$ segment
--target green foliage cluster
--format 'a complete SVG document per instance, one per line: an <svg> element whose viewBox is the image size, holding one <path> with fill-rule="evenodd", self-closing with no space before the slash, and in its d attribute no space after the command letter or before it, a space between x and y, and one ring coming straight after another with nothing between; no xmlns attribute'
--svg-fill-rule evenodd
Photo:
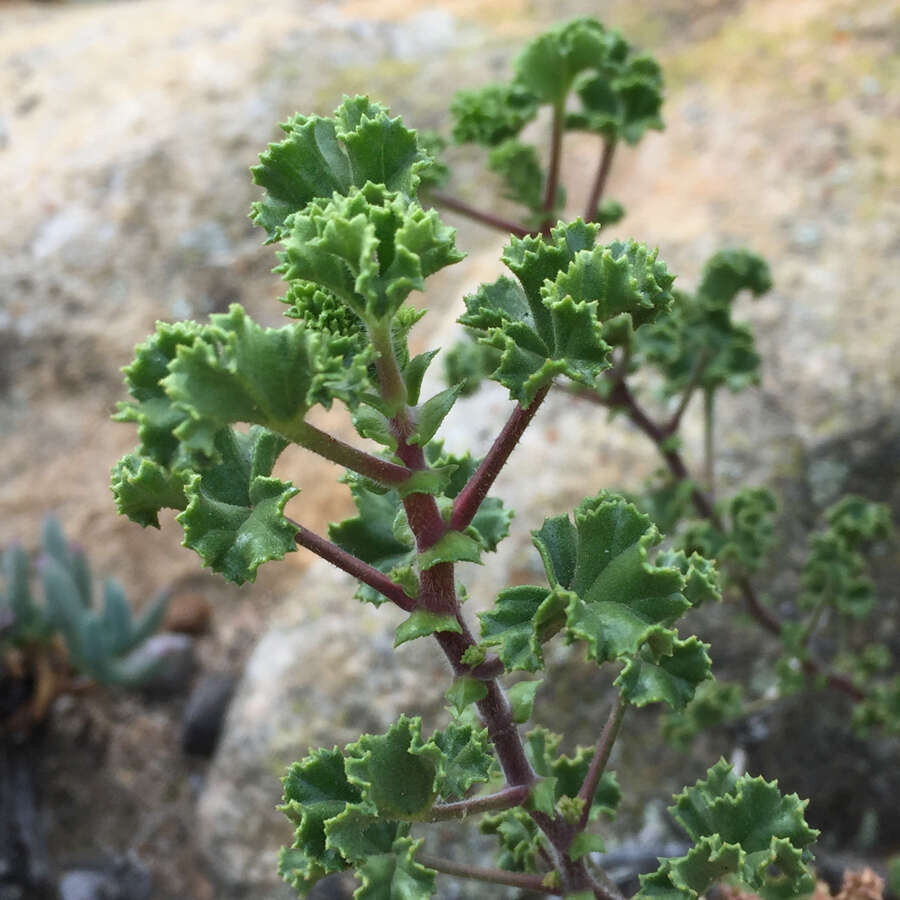
<svg viewBox="0 0 900 900"><path fill-rule="evenodd" d="M739 700L736 690L713 682L708 644L678 630L686 613L741 585L761 566L773 541L775 502L768 492L748 489L718 506L689 475L678 451L678 422L694 391L703 392L711 432L714 395L755 383L759 365L751 331L730 317L739 292L764 293L772 283L765 262L744 250L713 256L694 295L673 289L674 277L655 251L634 240L603 242L601 225L623 215L621 206L600 203L614 148L661 126L662 79L658 65L594 20L579 19L535 38L517 59L513 81L458 95L452 106L454 139L490 146L489 163L527 214L513 225L501 260L510 273L468 295L460 321L479 342L449 353L453 375L448 388L423 398L423 379L438 349L412 355L407 338L422 314L407 303L431 275L461 259L454 235L427 201L448 170L435 158L442 142L420 137L366 97L345 98L332 117L296 115L282 126L286 136L263 153L252 176L266 192L251 214L278 250L290 325L262 329L238 305L204 323L160 324L124 372L130 396L117 418L136 425L139 445L112 473L118 510L143 526L158 526L159 509L174 508L188 545L208 566L236 583L253 581L259 566L303 546L357 578L359 600L404 610L394 643L435 638L455 676L447 692L449 723L424 739L420 719L402 716L381 735L366 735L342 748L312 750L285 775L283 810L295 828L294 842L281 855L281 873L303 895L326 874L352 868L360 881L356 898L428 898L440 871L567 897L621 900L618 890L594 865L604 843L597 822L615 815L621 788L607 764L626 709L656 704L680 716L674 735L687 742L692 726L718 723ZM463 613L456 566L481 562L507 535L511 512L489 491L550 389L571 390L642 423L669 466L656 488L631 500L603 489L531 532L547 584L506 587L481 617L477 638ZM692 900L724 878L775 899L808 891L811 831L798 798L720 763L676 797L672 813L693 842L686 856L661 860L638 897ZM556 639L583 647L586 658L608 673L617 698L595 746L559 756L559 738L532 722L539 677L504 686L508 672L543 672L546 644ZM829 515L829 537L813 543L801 608L858 614L867 602L861 547L886 535L886 515L875 505L850 499ZM294 446L313 452L342 468L358 513L319 536L284 514L297 489L271 475L279 455ZM437 434L459 395L474 388L485 374L505 386L514 405L485 459L447 453ZM476 816L498 842L498 869L488 869L425 855L414 832L431 822ZM559 181L560 140L572 128L600 136L598 175L582 220L556 222L564 201ZM657 375L663 397L679 404L662 426L640 411L628 379L639 366ZM373 454L312 425L307 413L338 401L348 409L358 433L381 448ZM552 108L550 159L545 170L536 149L518 140L543 105ZM775 632L786 639L791 630L760 607ZM798 659L808 642L794 640L792 651ZM691 506L700 521L684 521Z"/></svg>
<svg viewBox="0 0 900 900"><path fill-rule="evenodd" d="M59 638L64 642L68 661L78 672L99 682L127 687L139 687L155 675L158 662L132 653L158 629L166 608L167 596L159 595L136 620L122 588L113 578L103 582L102 607L95 608L93 578L87 558L81 549L67 541L57 520L51 517L44 521L42 538L43 552L37 568L43 592L43 603L36 600L30 585L30 567L27 554L20 545L11 546L4 553L3 564L6 586L0 597L0 660L9 651L40 652Z"/></svg>

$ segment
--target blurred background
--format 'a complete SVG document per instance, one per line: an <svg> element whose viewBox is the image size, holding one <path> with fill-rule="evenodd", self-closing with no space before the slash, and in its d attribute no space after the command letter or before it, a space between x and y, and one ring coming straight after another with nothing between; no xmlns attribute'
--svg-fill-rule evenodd
<svg viewBox="0 0 900 900"><path fill-rule="evenodd" d="M744 244L770 261L776 289L740 312L756 326L763 365L762 386L720 406L722 482L778 486L792 516L806 519L853 486L900 509L900 319L895 270L900 243L900 13L895 3L876 0L563 0L556 2L305 0L132 0L125 2L0 3L0 547L16 540L36 552L43 518L53 513L100 573L117 577L137 606L163 588L172 592L164 630L180 636L177 677L151 695L112 690L59 697L42 727L38 784L54 876L78 870L112 880L125 898L289 897L273 872L278 845L290 840L289 824L274 810L282 767L312 745L349 741L374 720L417 709L423 681L406 671L412 662L435 674L427 709L442 706L441 668L415 648L394 667L389 628L365 611L358 645L347 645L339 617L356 614L350 582L315 564L305 550L262 570L256 584L237 589L202 571L170 515L156 532L117 517L108 486L110 467L134 445L134 430L109 420L124 392L120 370L158 319L201 318L238 301L260 322L276 326L283 315L273 256L246 215L258 195L247 170L292 112L330 113L344 94L369 93L412 126L448 131L452 92L503 77L522 42L556 20L593 14L661 61L666 77L665 129L616 157L608 191L629 213L610 233L656 245L683 287L694 287L703 261L722 246ZM519 452L530 454L527 491L508 478L497 487L519 514L500 567L475 585L481 592L533 568L527 530L604 484L632 487L655 468L654 450L621 424L611 428L564 398L551 404ZM816 751L826 774L811 776L842 825L834 849L857 853L900 850L900 826L877 803L896 804L897 794L873 798L870 774L826 738ZM468 260L435 279L428 315L413 337L421 346L453 342L462 294L499 273L503 236L447 213ZM326 464L298 455L280 462L276 474L302 489L287 511L316 532L352 511L349 498ZM483 450L509 408L501 391L467 399L449 425L449 440ZM675 787L702 774L710 758L633 761L636 780ZM587 135L568 141L563 175L574 198L592 177L597 140ZM478 151L454 150L454 188L467 200L484 197ZM656 807L638 790L627 818L634 834L654 828L667 796ZM597 711L562 710L587 741L606 701L599 693ZM545 449L564 437L575 457L559 469ZM218 724L242 674L238 697L219 740ZM185 735L189 716L203 717L197 742ZM385 667L384 677L368 678L371 659ZM339 884L323 887L320 896L344 896ZM896 577L884 579L896 612ZM810 731L784 738L795 751ZM657 727L636 716L634 729Z"/></svg>

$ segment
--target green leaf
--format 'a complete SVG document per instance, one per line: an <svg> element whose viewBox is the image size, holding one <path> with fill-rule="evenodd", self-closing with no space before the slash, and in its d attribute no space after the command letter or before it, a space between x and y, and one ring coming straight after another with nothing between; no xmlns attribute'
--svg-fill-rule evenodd
<svg viewBox="0 0 900 900"><path fill-rule="evenodd" d="M362 885L354 892L354 900L425 900L434 894L436 872L423 866L414 860L414 854L422 842L414 842L403 836L393 843L390 853L371 857L356 870Z"/></svg>
<svg viewBox="0 0 900 900"><path fill-rule="evenodd" d="M377 493L368 489L358 478L349 478L350 490L359 514L338 523L329 524L328 537L340 547L386 574L395 569L404 568L414 562L416 557L415 542L411 537L401 539L395 534L393 526L398 513L403 508L400 499L395 491ZM358 599L378 605L386 601L382 595L366 585L361 585L357 590Z"/></svg>
<svg viewBox="0 0 900 900"><path fill-rule="evenodd" d="M278 808L296 825L294 848L303 851L305 866L294 866L302 869L306 878L310 877L314 868L326 872L335 871L345 867L345 862L340 853L326 845L325 823L342 813L348 805L356 805L361 799L361 791L347 780L343 755L336 747L331 750L318 749L302 760L291 765L283 779L284 791L284 803Z"/></svg>
<svg viewBox="0 0 900 900"><path fill-rule="evenodd" d="M113 470L111 486L118 512L140 525L159 528L158 514L161 509L168 508L183 510L188 502L184 492L186 474L182 472L173 472L151 459L132 453L120 459Z"/></svg>
<svg viewBox="0 0 900 900"><path fill-rule="evenodd" d="M540 832L526 810L516 807L497 814L483 816L480 825L481 833L496 835L500 845L499 866L509 871L536 872L538 853L544 846L544 841Z"/></svg>
<svg viewBox="0 0 900 900"><path fill-rule="evenodd" d="M372 810L370 804L348 805L343 811L325 822L326 846L337 853L350 864L359 865L371 857L389 852L398 835L404 835L408 830L408 826L381 818Z"/></svg>
<svg viewBox="0 0 900 900"><path fill-rule="evenodd" d="M364 735L357 741L346 746L346 770L349 781L360 788L364 802L381 816L388 819L411 819L427 811L436 797L442 754L436 745L423 743L421 736L421 719L401 716L383 736Z"/></svg>
<svg viewBox="0 0 900 900"><path fill-rule="evenodd" d="M864 543L888 540L894 531L890 507L886 504L873 502L856 495L849 494L844 496L825 511L825 517L830 529L846 541L853 549Z"/></svg>
<svg viewBox="0 0 900 900"><path fill-rule="evenodd" d="M553 378L561 374L592 388L601 372L609 367L610 340L617 341L664 310L673 299L669 289L673 280L663 264L641 244L616 242L604 248L592 246L598 229L578 221L568 226L557 225L546 245L539 239L513 240L506 248L503 259L519 279L519 285L504 276L465 298L467 313L458 320L500 352L500 364L491 377L510 389L510 394L524 406Z"/></svg>
<svg viewBox="0 0 900 900"><path fill-rule="evenodd" d="M541 102L562 105L578 73L596 68L604 62L611 47L610 34L596 19L582 18L558 26L540 35L527 45L515 62L516 80L538 97Z"/></svg>
<svg viewBox="0 0 900 900"><path fill-rule="evenodd" d="M808 827L803 816L804 805L795 794L781 796L775 783L748 776L737 777L728 764L722 760L707 772L707 778L678 795L670 811L696 845L684 857L663 859L657 872L641 878L642 887L638 897L696 898L725 876L732 875L743 884L766 897L793 896L810 891L814 883L805 865L807 848L819 833Z"/></svg>
<svg viewBox="0 0 900 900"><path fill-rule="evenodd" d="M707 653L708 646L694 636L685 641L675 640L671 652L656 659L645 649L628 661L615 682L628 702L636 706L644 706L650 703L663 702L673 709L681 710L690 702L698 685L712 676L710 668L711 662Z"/></svg>
<svg viewBox="0 0 900 900"><path fill-rule="evenodd" d="M664 126L660 113L663 97L663 76L659 63L647 56L639 56L625 60L623 50L627 53L630 47L619 48L618 59L609 58L595 73L579 79L576 89L581 103L581 109L567 116L566 122L567 128L584 129L603 135L609 142L623 139L630 144L637 144L648 129L662 130Z"/></svg>
<svg viewBox="0 0 900 900"><path fill-rule="evenodd" d="M462 633L462 627L454 615L442 615L422 609L417 609L396 629L394 644L395 647L412 640L439 632L451 632Z"/></svg>
<svg viewBox="0 0 900 900"><path fill-rule="evenodd" d="M454 679L450 688L446 691L445 696L458 716L470 705L477 702L487 696L487 687L484 682L472 676L463 675Z"/></svg>
<svg viewBox="0 0 900 900"><path fill-rule="evenodd" d="M238 584L255 580L257 568L264 562L280 558L296 549L294 538L297 528L283 516L284 505L299 492L290 485L269 476L278 455L287 442L265 429L254 425L246 435L227 429L218 432L214 448L221 461L203 472L189 476L185 492L189 502L187 508L176 517L185 530L184 545L196 551L206 565Z"/></svg>
<svg viewBox="0 0 900 900"><path fill-rule="evenodd" d="M339 398L352 407L369 385L368 364L373 358L371 353L356 357L347 367L344 356L345 338L330 338L308 330L300 323L277 329L265 329L253 323L236 303L227 314L213 315L192 345L180 345L175 359L169 365L169 374L161 383L169 397L191 417L175 429L176 436L189 446L213 456L212 434L225 425L238 422L257 423L289 437L310 407L318 403L329 409L332 399Z"/></svg>
<svg viewBox="0 0 900 900"><path fill-rule="evenodd" d="M451 387L438 393L416 409L415 414L416 425L407 440L412 444L425 445L433 438L443 420L451 409L459 395L459 387Z"/></svg>
<svg viewBox="0 0 900 900"><path fill-rule="evenodd" d="M413 290L423 290L425 278L463 258L454 244L455 230L443 225L435 210L426 211L406 196L377 184L367 184L360 189L353 188L346 197L335 194L330 200L317 200L288 220L282 230L282 264L278 269L287 280L299 279L316 284L334 294L363 320L373 325L390 320Z"/></svg>
<svg viewBox="0 0 900 900"><path fill-rule="evenodd" d="M481 543L476 539L466 534L456 531L448 531L433 545L417 557L419 570L423 571L440 563L465 561L479 563L482 550Z"/></svg>
<svg viewBox="0 0 900 900"><path fill-rule="evenodd" d="M495 610L480 613L482 643L486 646L498 648L497 654L508 671L522 670L533 672L543 668L544 662L540 644L558 631L564 621L561 614L569 598L566 592L558 589L551 590L537 586L519 586L502 590L497 598Z"/></svg>
<svg viewBox="0 0 900 900"><path fill-rule="evenodd" d="M510 688L507 693L512 710L513 720L518 724L523 724L531 719L536 692L542 684L542 680L520 682Z"/></svg>
<svg viewBox="0 0 900 900"><path fill-rule="evenodd" d="M488 168L500 176L504 184L503 196L526 207L531 211L544 213L544 174L536 149L533 145L523 143L516 139L508 139L491 150L488 160Z"/></svg>
<svg viewBox="0 0 900 900"><path fill-rule="evenodd" d="M718 574L714 564L709 560L695 552L688 557L683 551L667 549L657 554L656 565L677 568L681 573L685 583L681 591L692 606L698 607L707 602L720 602L722 598L718 580Z"/></svg>
<svg viewBox="0 0 900 900"><path fill-rule="evenodd" d="M756 351L753 333L747 326L733 322L730 308L740 292L747 288L757 297L772 287L767 265L761 258L745 250L730 250L718 253L707 262L701 284L695 297L676 291L676 302L668 314L637 335L635 358L656 365L664 374L666 394L679 395L691 382L710 392L724 386L735 392L758 382L760 359ZM703 364L698 372L698 361Z"/></svg>
<svg viewBox="0 0 900 900"><path fill-rule="evenodd" d="M486 729L476 729L470 724L453 723L445 729L434 733L430 739L441 751L444 757L443 767L439 779L438 792L441 798L451 801L462 799L474 784L487 782L490 778L490 771L495 761Z"/></svg>
<svg viewBox="0 0 900 900"><path fill-rule="evenodd" d="M524 126L536 116L538 107L537 100L531 92L517 84L491 84L477 90L456 92L450 108L450 113L454 120L453 137L457 143L473 142L489 146L494 146L518 134Z"/></svg>
<svg viewBox="0 0 900 900"><path fill-rule="evenodd" d="M649 561L649 549L661 540L655 526L622 498L602 491L597 497L585 501L575 510L576 548L576 565L569 584L562 584L573 592L567 611L567 632L569 640L584 639L588 644L588 655L598 662L633 655L647 642L655 652L667 652L676 633L667 629L688 607L688 602L680 592L684 580L677 569L652 565ZM547 571L552 582L562 573ZM538 531L536 543L545 537Z"/></svg>
<svg viewBox="0 0 900 900"><path fill-rule="evenodd" d="M281 126L287 137L279 143L273 144L260 157L260 165L251 169L254 181L268 191L265 198L253 205L252 219L266 229L270 242L280 239L285 220L291 214L301 211L314 199L331 197L333 193L347 194L352 187L362 187L368 182L383 184L389 189L414 196L420 173L431 166L431 157L417 142L415 132L405 128L400 118L389 119L386 108L363 97L345 97L332 118L296 115Z"/></svg>

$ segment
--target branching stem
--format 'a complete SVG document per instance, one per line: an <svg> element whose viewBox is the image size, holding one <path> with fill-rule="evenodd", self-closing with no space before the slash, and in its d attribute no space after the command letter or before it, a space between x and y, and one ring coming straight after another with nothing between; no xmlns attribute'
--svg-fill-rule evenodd
<svg viewBox="0 0 900 900"><path fill-rule="evenodd" d="M599 783L608 762L612 748L618 735L627 705L621 694L619 694L602 732L593 758L584 781L578 795L584 805L577 826L578 832L583 831L588 824L591 806Z"/></svg>
<svg viewBox="0 0 900 900"><path fill-rule="evenodd" d="M628 417L657 447L671 473L677 481L691 480L682 456L665 441L670 435L647 415L631 392L622 375L615 378L615 382L606 397L591 391L579 391L578 395L604 406L620 408ZM734 579L734 583L740 591L747 611L762 627L778 638L782 631L781 623L760 601L753 586L746 576ZM824 675L827 685L858 701L865 699L865 692L859 689L848 677L829 671L813 660L807 659L802 661L803 670L810 676ZM724 530L724 525L710 496L694 483L691 494L692 503L698 514L709 521L719 530Z"/></svg>
<svg viewBox="0 0 900 900"><path fill-rule="evenodd" d="M563 131L563 123L565 112L565 103L564 100L554 103L551 137L550 155L542 209L545 215L542 229L542 233L549 235L553 222L553 215L555 208L559 182Z"/></svg>
<svg viewBox="0 0 900 900"><path fill-rule="evenodd" d="M584 218L585 222L592 222L596 220L597 214L607 183L617 143L615 139L604 138L602 152L595 177L585 209Z"/></svg>
<svg viewBox="0 0 900 900"><path fill-rule="evenodd" d="M478 796L457 802L434 805L430 810L428 820L432 822L453 819L463 819L469 816L485 812L506 810L520 805L526 800L530 793L530 787L523 785L511 786L490 795Z"/></svg>
<svg viewBox="0 0 900 900"><path fill-rule="evenodd" d="M294 540L298 545L306 548L325 560L371 587L406 611L411 613L416 607L416 601L408 596L400 585L393 581L388 576L326 539L290 519L298 530Z"/></svg>
<svg viewBox="0 0 900 900"><path fill-rule="evenodd" d="M492 883L512 886L522 889L554 895L561 895L562 891L558 888L547 887L544 883L543 876L534 874L513 872L504 870L470 865L432 856L428 854L418 854L416 860L421 864L427 867L446 874Z"/></svg>
<svg viewBox="0 0 900 900"><path fill-rule="evenodd" d="M470 524L487 494L525 430L530 423L549 391L550 384L539 391L528 407L524 409L517 404L503 428L479 466L455 500L450 521L450 528L462 531Z"/></svg>
<svg viewBox="0 0 900 900"><path fill-rule="evenodd" d="M345 468L386 485L393 486L399 485L406 481L412 474L407 468L377 457L350 445L306 422L299 422L286 437L301 446Z"/></svg>
<svg viewBox="0 0 900 900"><path fill-rule="evenodd" d="M453 196L436 191L429 191L429 198L444 207L467 217L472 220L517 237L522 238L534 233L534 231L498 216L478 209L465 202L460 200Z"/></svg>

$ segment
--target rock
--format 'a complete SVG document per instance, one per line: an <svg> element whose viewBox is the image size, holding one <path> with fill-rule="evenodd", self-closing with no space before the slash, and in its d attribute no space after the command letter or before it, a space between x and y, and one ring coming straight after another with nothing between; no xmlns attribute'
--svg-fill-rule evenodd
<svg viewBox="0 0 900 900"><path fill-rule="evenodd" d="M225 674L206 676L193 688L184 712L182 728L182 747L185 753L202 756L212 756L219 738L236 683L236 676Z"/></svg>
<svg viewBox="0 0 900 900"><path fill-rule="evenodd" d="M142 692L151 697L166 697L185 691L195 667L195 649L193 639L187 635L179 634L161 633L153 636L133 652L132 657L136 666L155 659L159 663L149 678L141 687Z"/></svg>
<svg viewBox="0 0 900 900"><path fill-rule="evenodd" d="M133 855L116 857L97 864L71 870L62 877L59 886L59 900L150 900L152 883L150 874L146 867Z"/></svg>

